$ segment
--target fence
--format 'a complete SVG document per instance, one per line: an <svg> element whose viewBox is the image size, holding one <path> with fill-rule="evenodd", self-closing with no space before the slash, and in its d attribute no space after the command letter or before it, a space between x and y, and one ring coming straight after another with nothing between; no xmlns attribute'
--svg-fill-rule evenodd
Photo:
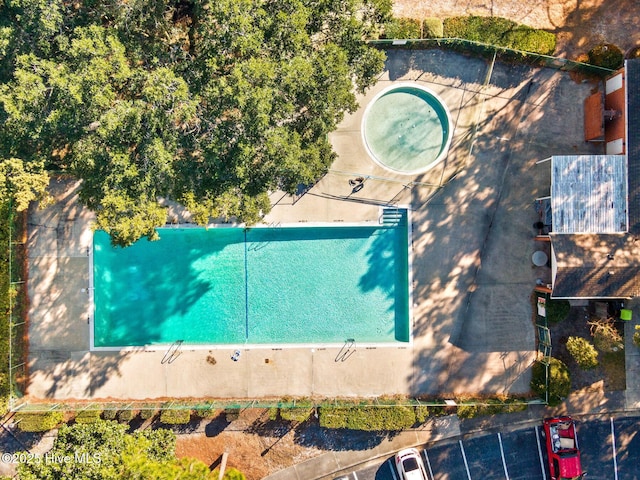
<svg viewBox="0 0 640 480"><path fill-rule="evenodd" d="M398 39L368 40L368 44L389 49L395 48L428 49L445 49L463 53L471 54L490 59L495 57L501 61L523 64L538 67L554 68L558 70L575 72L590 76L603 77L609 76L614 70L568 59L512 49L507 47L486 44L479 42L457 38L432 38L428 39Z"/></svg>

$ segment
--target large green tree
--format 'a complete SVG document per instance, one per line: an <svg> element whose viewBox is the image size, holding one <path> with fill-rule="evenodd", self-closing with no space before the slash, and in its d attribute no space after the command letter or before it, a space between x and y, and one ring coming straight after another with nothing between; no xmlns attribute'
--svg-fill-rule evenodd
<svg viewBox="0 0 640 480"><path fill-rule="evenodd" d="M101 421L93 424L78 424L71 426L64 426L60 429L52 450L32 461L19 465L18 472L21 480L62 480L73 479L96 480L206 480L214 478L205 464L195 459L176 459L175 454L175 436L170 430L145 430L130 434L126 433L128 426L112 422Z"/></svg>
<svg viewBox="0 0 640 480"><path fill-rule="evenodd" d="M156 238L155 228L165 223L166 215L158 200L165 197L183 202L203 224L212 216L254 223L270 210L268 192L280 189L293 193L299 184L311 184L324 174L335 157L327 137L346 113L356 109L355 93L371 86L383 65L384 53L366 46L362 39L373 34L390 10L390 0L86 0L73 3L60 0L15 0L0 9L0 159L36 176L47 167L69 171L83 180L79 199L97 213L97 226L108 231L116 245L129 245L141 237ZM35 177L20 199L39 194L40 177Z"/></svg>

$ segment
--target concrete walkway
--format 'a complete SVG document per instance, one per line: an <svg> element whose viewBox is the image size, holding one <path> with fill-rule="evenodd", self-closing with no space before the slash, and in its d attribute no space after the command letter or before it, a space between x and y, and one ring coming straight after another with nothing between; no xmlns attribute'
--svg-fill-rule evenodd
<svg viewBox="0 0 640 480"><path fill-rule="evenodd" d="M91 247L91 214L77 203L77 182L57 179L52 185L55 204L32 210L29 221L30 300L30 383L27 399L65 400L70 399L230 398L245 399L280 397L372 397L384 395L426 395L456 393L527 393L535 346L530 297L537 276L530 259L534 249L532 225L537 219L532 200L548 191L548 171L535 167L535 161L559 153L598 153L582 140L582 103L592 86L574 83L564 72L498 64L492 70L486 61L446 52L390 50L385 72L376 86L359 99L362 108L345 118L331 138L338 156L329 173L300 199L273 193L274 209L264 222L331 221L357 222L378 220L380 204L411 204L413 227L413 343L390 347L360 348L345 362L335 362L340 347L268 349L242 346L241 362L233 362L230 358L236 346L184 351L171 365L162 361L166 351L90 352L88 319L91 315L87 247ZM426 174L414 177L390 173L369 159L359 138L363 106L385 86L399 82L421 82L444 99L451 111L455 128L452 146L447 160ZM367 178L363 189L353 194L347 180L355 175Z"/></svg>

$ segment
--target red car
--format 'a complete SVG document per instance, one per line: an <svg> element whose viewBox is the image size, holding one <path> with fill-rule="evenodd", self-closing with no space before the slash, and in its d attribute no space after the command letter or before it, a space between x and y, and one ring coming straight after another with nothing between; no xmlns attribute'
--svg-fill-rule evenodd
<svg viewBox="0 0 640 480"><path fill-rule="evenodd" d="M577 480L582 478L585 474L581 468L580 454L577 435L574 421L568 416L562 416L560 417L548 418L543 421L544 437L545 435L548 460L551 480Z"/></svg>

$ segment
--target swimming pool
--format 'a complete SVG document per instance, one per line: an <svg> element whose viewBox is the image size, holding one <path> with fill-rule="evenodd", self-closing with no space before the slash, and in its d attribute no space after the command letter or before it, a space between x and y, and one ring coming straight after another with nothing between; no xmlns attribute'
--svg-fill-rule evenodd
<svg viewBox="0 0 640 480"><path fill-rule="evenodd" d="M371 158L382 167L398 173L407 174L415 174L422 173L434 167L446 157L451 142L453 130L449 111L445 103L432 91L418 83L400 83L389 86L376 95L367 106L363 115L361 130L364 144Z"/></svg>
<svg viewBox="0 0 640 480"><path fill-rule="evenodd" d="M111 247L106 232L95 231L93 251L94 324L92 348L106 348L171 344L177 341L197 345L216 345L331 344L353 339L359 343L392 343L409 341L408 242L408 227L405 214L404 220L388 226L339 226L240 228L181 228L159 229L161 240L153 242L142 240L125 249Z"/></svg>

